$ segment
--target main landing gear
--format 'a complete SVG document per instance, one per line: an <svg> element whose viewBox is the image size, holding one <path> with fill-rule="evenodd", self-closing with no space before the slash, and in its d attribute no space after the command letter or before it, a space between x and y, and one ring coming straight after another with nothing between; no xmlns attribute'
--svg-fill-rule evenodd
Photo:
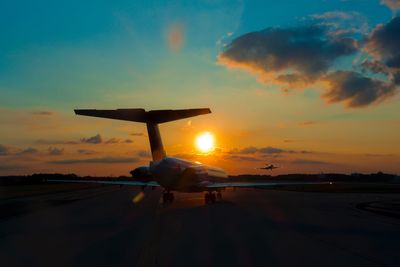
<svg viewBox="0 0 400 267"><path fill-rule="evenodd" d="M205 204L214 204L218 198L219 201L220 200L222 199L222 193L219 191L218 190L216 194L213 192L206 192L205 197Z"/></svg>
<svg viewBox="0 0 400 267"><path fill-rule="evenodd" d="M174 194L171 192L167 191L163 193L163 202L164 204L171 203L174 201Z"/></svg>

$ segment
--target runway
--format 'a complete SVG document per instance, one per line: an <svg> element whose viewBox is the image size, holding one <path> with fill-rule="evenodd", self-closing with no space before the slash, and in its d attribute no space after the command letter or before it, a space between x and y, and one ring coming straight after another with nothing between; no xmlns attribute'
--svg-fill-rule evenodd
<svg viewBox="0 0 400 267"><path fill-rule="evenodd" d="M364 203L388 201L399 204L400 195L391 194L311 193L248 189L224 192L222 201L216 204L204 206L203 194L193 194L175 193L175 203L165 207L159 202L161 190L146 190L144 199L135 205L131 199L140 192L134 187L100 186L76 191L0 200L0 256L1 266L196 266L400 266L400 220L394 216L387 216L359 208Z"/></svg>

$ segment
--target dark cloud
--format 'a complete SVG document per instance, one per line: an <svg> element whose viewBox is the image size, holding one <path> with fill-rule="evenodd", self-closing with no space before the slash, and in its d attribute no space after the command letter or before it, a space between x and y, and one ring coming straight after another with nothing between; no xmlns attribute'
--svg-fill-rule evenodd
<svg viewBox="0 0 400 267"><path fill-rule="evenodd" d="M151 153L148 151L144 150L140 150L136 152L136 154L138 157L145 158L149 158L151 157Z"/></svg>
<svg viewBox="0 0 400 267"><path fill-rule="evenodd" d="M81 142L84 143L97 144L101 144L102 142L102 138L100 134L97 134L97 135L87 138L81 138Z"/></svg>
<svg viewBox="0 0 400 267"><path fill-rule="evenodd" d="M100 158L77 159L71 159L52 161L51 161L47 163L54 164L68 165L71 164L94 164L99 163L106 164L127 163L135 163L140 162L140 159L136 158L126 157L102 157Z"/></svg>
<svg viewBox="0 0 400 267"><path fill-rule="evenodd" d="M311 24L307 26L286 28L268 28L261 31L248 33L233 40L218 57L219 62L229 67L243 68L256 73L263 82L273 82L285 85L284 90L296 87L304 88L318 81L326 90L322 97L329 103L342 103L347 107L364 107L381 101L397 93L396 84L400 86L400 17L393 18L389 23L377 26L367 37L364 42L358 42L347 25L356 17L361 28L360 32L364 33L368 27L365 19L357 13L330 12L319 15L311 16ZM336 59L346 56L351 56L362 50L360 46L365 44L364 50L374 56L374 60L367 59L357 67L363 72L332 70ZM384 74L384 77L368 77L368 72Z"/></svg>
<svg viewBox="0 0 400 267"><path fill-rule="evenodd" d="M228 160L238 160L242 161L257 162L261 161L263 160L255 157L252 157L240 155L226 155L224 158Z"/></svg>
<svg viewBox="0 0 400 267"><path fill-rule="evenodd" d="M118 138L112 138L104 142L106 144L115 144L120 142L122 140ZM101 136L100 138L100 144L101 142Z"/></svg>
<svg viewBox="0 0 400 267"><path fill-rule="evenodd" d="M54 112L48 111L35 111L30 114L37 115L50 116L55 114Z"/></svg>
<svg viewBox="0 0 400 267"><path fill-rule="evenodd" d="M127 139L123 140L119 138L112 138L108 140L103 143L108 144L126 143L133 143L134 141L130 139Z"/></svg>
<svg viewBox="0 0 400 267"><path fill-rule="evenodd" d="M23 154L26 155L30 154L34 154L38 153L38 150L34 148L30 147L28 148L27 148L21 151L19 154Z"/></svg>
<svg viewBox="0 0 400 267"><path fill-rule="evenodd" d="M5 146L0 144L0 156L9 155L10 153L10 152L9 148Z"/></svg>
<svg viewBox="0 0 400 267"><path fill-rule="evenodd" d="M0 163L0 171L18 170L19 170L27 168L25 167L27 166L24 166L16 164Z"/></svg>
<svg viewBox="0 0 400 267"><path fill-rule="evenodd" d="M331 165L332 163L321 161L315 160L300 159L292 161L293 164L306 165Z"/></svg>
<svg viewBox="0 0 400 267"><path fill-rule="evenodd" d="M268 154L278 154L286 151L284 150L279 148L269 147L264 147L259 149L259 153Z"/></svg>
<svg viewBox="0 0 400 267"><path fill-rule="evenodd" d="M257 147L250 146L242 149L238 151L231 151L231 154L235 153L244 154L257 154L255 153L264 154L278 154L286 152L289 152L285 150L278 148L268 146L266 147L257 148Z"/></svg>
<svg viewBox="0 0 400 267"><path fill-rule="evenodd" d="M394 17L389 23L385 24L381 24L376 27L372 32L368 38L366 44L366 48L368 52L369 52L378 58L383 60L389 67L400 67L400 53L399 49L400 45L400 17Z"/></svg>
<svg viewBox="0 0 400 267"><path fill-rule="evenodd" d="M37 144L48 145L66 145L75 144L79 144L79 142L74 141L70 141L54 140L48 140L40 139L36 141Z"/></svg>
<svg viewBox="0 0 400 267"><path fill-rule="evenodd" d="M340 102L344 102L347 107L360 107L379 102L384 99L393 95L396 93L396 87L394 84L376 79L364 76L359 73L351 71L337 71L330 74L325 78L330 82L330 87L323 95L326 100L331 103Z"/></svg>
<svg viewBox="0 0 400 267"><path fill-rule="evenodd" d="M242 150L239 151L239 153L246 154L253 154L258 152L258 148L254 147L250 146L252 147L247 147L242 149Z"/></svg>
<svg viewBox="0 0 400 267"><path fill-rule="evenodd" d="M48 150L48 154L54 156L62 155L64 151L64 150L65 149L61 148L62 149L54 147L49 147Z"/></svg>
<svg viewBox="0 0 400 267"><path fill-rule="evenodd" d="M299 125L305 127L314 125L318 123L317 121L303 121L305 122L300 122Z"/></svg>
<svg viewBox="0 0 400 267"><path fill-rule="evenodd" d="M349 38L335 37L328 34L326 27L314 25L309 26L286 28L269 28L256 32L251 32L234 39L219 56L219 62L228 66L245 68L262 76L266 76L267 80L276 80L287 83L310 82L314 81L324 75L332 65L336 59L340 57L354 54L357 50L357 43L355 39Z"/></svg>
<svg viewBox="0 0 400 267"><path fill-rule="evenodd" d="M375 60L364 60L360 65L361 71L364 73L368 72L377 73L381 73L386 75L390 75L390 70L386 65L379 61Z"/></svg>
<svg viewBox="0 0 400 267"><path fill-rule="evenodd" d="M135 132L130 134L132 136L144 136L144 134L140 132Z"/></svg>
<svg viewBox="0 0 400 267"><path fill-rule="evenodd" d="M365 50L375 57L375 61L367 61L363 63L366 68L373 72L386 74L395 84L400 85L400 78L399 80L400 72L400 17L394 17L389 23L378 25L369 36L366 41Z"/></svg>
<svg viewBox="0 0 400 267"><path fill-rule="evenodd" d="M96 151L83 149L79 149L76 151L80 154L87 155L92 155L97 153Z"/></svg>

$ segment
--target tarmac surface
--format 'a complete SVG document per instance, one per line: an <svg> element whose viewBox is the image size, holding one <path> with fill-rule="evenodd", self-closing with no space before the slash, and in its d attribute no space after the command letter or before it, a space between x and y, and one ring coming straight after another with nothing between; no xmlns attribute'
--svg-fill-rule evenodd
<svg viewBox="0 0 400 267"><path fill-rule="evenodd" d="M75 191L0 200L0 266L325 266L400 266L400 220L396 214L373 212L385 202L396 206L400 198L399 194L313 193L252 189L228 190L223 193L223 200L213 205L204 205L203 194L175 193L175 202L164 207L160 200L161 190L146 190L144 198L136 204L132 200L140 191L135 187L100 186ZM367 203L373 203L370 209Z"/></svg>

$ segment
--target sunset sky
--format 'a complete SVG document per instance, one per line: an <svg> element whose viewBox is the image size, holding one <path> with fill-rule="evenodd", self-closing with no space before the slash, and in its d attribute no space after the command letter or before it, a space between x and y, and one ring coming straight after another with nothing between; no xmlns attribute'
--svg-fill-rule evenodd
<svg viewBox="0 0 400 267"><path fill-rule="evenodd" d="M0 175L44 172L76 173L82 175L129 175L129 171L150 161L149 146L145 125L128 122L77 116L73 112L74 108L114 109L118 108L177 109L210 107L211 114L164 124L160 128L168 155L195 160L224 168L230 174L256 173L279 174L283 173L360 172L377 172L400 173L400 16L400 0L319 0L247 1L224 0L186 1L0 1ZM201 154L195 148L195 137L206 130L214 135L216 148L213 153ZM270 163L281 167L271 172L255 169Z"/></svg>

